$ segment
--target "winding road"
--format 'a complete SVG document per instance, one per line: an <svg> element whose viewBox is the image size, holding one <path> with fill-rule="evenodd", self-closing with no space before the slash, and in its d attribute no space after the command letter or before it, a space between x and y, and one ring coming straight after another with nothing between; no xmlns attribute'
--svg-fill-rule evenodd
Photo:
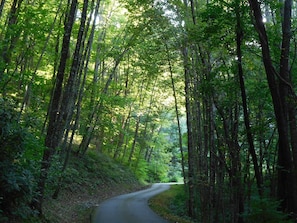
<svg viewBox="0 0 297 223"><path fill-rule="evenodd" d="M100 204L99 205L94 214L92 221L92 223L169 223L165 220L152 211L148 206L148 200L152 197L170 188L170 184L162 183L158 183L154 184L148 189L136 192L115 197L108 200Z"/></svg>

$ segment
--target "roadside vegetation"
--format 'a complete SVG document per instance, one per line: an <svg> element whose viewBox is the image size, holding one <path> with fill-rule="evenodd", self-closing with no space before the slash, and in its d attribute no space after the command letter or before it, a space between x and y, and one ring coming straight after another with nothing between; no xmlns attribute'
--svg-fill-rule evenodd
<svg viewBox="0 0 297 223"><path fill-rule="evenodd" d="M186 202L187 198L185 197L187 196L184 190L185 186L182 184L178 184L176 185L172 185L169 190L155 196L149 200L149 204L152 209L153 210L158 214L170 222L174 223L178 222L179 223L192 223L191 219L188 216Z"/></svg>
<svg viewBox="0 0 297 223"><path fill-rule="evenodd" d="M149 206L158 214L167 220L171 223L191 223L196 222L189 217L187 205L188 197L185 191L185 185L181 184L172 185L169 190L157 195L149 200ZM256 196L252 198L251 203L246 204L246 208L244 212L241 217L243 218L245 223L293 223L286 214L278 210L279 205L279 201L274 200L265 198L261 199ZM199 203L199 209L201 206Z"/></svg>
<svg viewBox="0 0 297 223"><path fill-rule="evenodd" d="M47 222L56 223L69 223L73 222L78 223L83 223L88 222L94 210L98 204L107 199L117 195L130 192L141 189L146 185L139 183L132 171L126 167L116 162L104 155L94 151L90 151L82 160L74 157L70 160L69 166L63 176L63 182L60 194L56 200L51 197L52 193L48 193L44 205L44 216Z"/></svg>

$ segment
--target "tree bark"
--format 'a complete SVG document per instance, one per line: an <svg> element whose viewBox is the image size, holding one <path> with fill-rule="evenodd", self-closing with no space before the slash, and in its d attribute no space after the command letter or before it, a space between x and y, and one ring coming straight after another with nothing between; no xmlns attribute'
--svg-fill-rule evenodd
<svg viewBox="0 0 297 223"><path fill-rule="evenodd" d="M1 19L2 15L3 10L6 0L1 0L0 7L0 17Z"/></svg>
<svg viewBox="0 0 297 223"><path fill-rule="evenodd" d="M127 48L123 50L123 52L116 59L115 64L113 68L110 72L103 89L101 91L101 95L98 101L96 102L94 101L92 102L97 104L91 106L93 107L93 108L88 121L88 127L86 127L86 131L80 144L79 149L77 153L83 156L86 152L88 148L90 142L93 136L94 130L100 118L100 111L103 105L103 96L106 95L114 77L117 69L122 59L126 52L128 52L129 48ZM96 83L96 79L95 81L94 85Z"/></svg>
<svg viewBox="0 0 297 223"><path fill-rule="evenodd" d="M76 113L74 123L70 130L68 128L67 133L64 139L65 146L63 146L63 151L64 149L65 156L62 169L62 171L61 169L62 175L66 169L67 168L71 153L72 149L73 140L75 135L75 132L79 125L81 110L81 106L83 99L86 80L89 61L91 55L91 51L93 40L95 28L95 22L94 20L92 27L90 35L87 42L87 46L82 48L84 48L84 52L82 56L81 61L79 68L77 72L79 73L79 80L83 75L82 82L78 91L78 97L76 105ZM52 197L55 199L58 197L62 185L62 181L63 177L61 176L58 180L58 185ZM83 14L82 17L86 17L86 15L87 1L84 6ZM87 24L87 28L83 30L86 35L91 19L91 17L90 17ZM68 133L71 129L71 136L70 136L68 145L66 145L66 144L68 140ZM96 7L95 11L97 12L99 7L99 3ZM86 42L85 41L86 36L84 35L85 36L82 41L82 42ZM91 8L93 8L94 0L93 0Z"/></svg>
<svg viewBox="0 0 297 223"><path fill-rule="evenodd" d="M192 126L192 120L193 118L191 114L190 97L190 80L189 73L188 54L187 49L185 46L182 52L184 61L184 68L185 90L185 101L187 125L188 151L188 183L187 181L188 187L188 215L193 218L195 219L196 215L195 206L195 184L194 180L196 176L195 175L195 170L194 172L195 166L196 156L194 147L193 143Z"/></svg>
<svg viewBox="0 0 297 223"><path fill-rule="evenodd" d="M297 179L296 177L297 175L294 171L294 164L291 156L294 160L294 155L296 151L297 147L296 141L297 139L296 124L296 96L292 86L292 82L290 78L290 69L289 65L290 61L290 44L292 32L291 30L292 8L292 0L283 1L283 5L282 36L282 44L281 48L280 69L279 73L281 81L279 81L280 96L284 113L288 135L288 140L291 144L292 154L289 148L285 150L279 148L278 164L281 168L279 169L278 188L278 195L280 199L286 198L282 204L282 208L287 211L292 212L297 216L297 187L296 183ZM290 137L291 141L289 139Z"/></svg>
<svg viewBox="0 0 297 223"><path fill-rule="evenodd" d="M12 3L10 11L8 15L8 19L5 36L3 41L4 43L2 47L1 45L0 71L0 81L2 81L4 76L4 73L6 69L10 62L11 56L11 54L14 48L19 37L19 33L21 30L15 31L17 30L14 30L13 26L17 24L18 15L22 4L23 0L14 0ZM0 3L2 4L2 2L4 6L5 1L4 0Z"/></svg>
<svg viewBox="0 0 297 223"><path fill-rule="evenodd" d="M41 165L41 170L40 177L38 182L37 191L37 198L33 203L33 207L37 209L42 216L42 206L46 181L51 163L52 156L54 155L56 149L61 141L63 134L65 123L61 121L63 121L60 111L60 104L62 93L62 86L66 67L66 63L70 44L70 39L76 11L77 4L77 0L73 0L70 9L68 17L64 30L65 30L63 40L60 63L57 76L56 77L56 83L51 105L49 115L49 120L45 142L46 149L44 151L42 160Z"/></svg>
<svg viewBox="0 0 297 223"><path fill-rule="evenodd" d="M128 160L129 167L130 166L132 165L132 159L134 155L136 146L136 143L138 136L140 121L140 116L139 116L136 121L136 125L134 133L133 141L131 149Z"/></svg>
<svg viewBox="0 0 297 223"><path fill-rule="evenodd" d="M252 133L249 115L247 102L247 98L245 88L244 78L242 64L242 54L241 47L243 35L242 27L241 22L239 6L236 11L237 26L236 29L237 59L237 63L239 80L241 93L243 111L244 115L244 121L246 129L247 138L249 146L249 152L251 155L253 163L258 190L259 195L262 196L263 192L263 182L257 157L255 150L254 141Z"/></svg>
<svg viewBox="0 0 297 223"><path fill-rule="evenodd" d="M297 213L296 189L291 185L296 185L295 183L296 179L293 173L293 167L289 136L288 123L287 119L288 115L287 109L284 106L288 98L287 87L293 92L292 86L288 79L286 79L287 65L286 65L288 58L289 42L290 38L287 32L290 18L290 10L291 0L285 1L285 11L283 20L284 22L283 28L282 47L286 47L281 50L281 63L280 74L277 73L273 65L271 57L267 33L263 21L260 5L257 0L249 0L250 7L253 13L255 27L258 33L262 50L263 61L270 91L272 97L274 109L278 130L279 139L278 152L278 197L281 201L282 210L289 213ZM279 77L279 86L277 83L276 78Z"/></svg>
<svg viewBox="0 0 297 223"><path fill-rule="evenodd" d="M177 122L178 134L178 142L181 155L181 161L183 180L186 185L186 178L185 165L184 150L183 152L182 136L181 127L179 113L177 98L175 85L173 75L173 70L169 53L169 50L167 45L165 42L165 45L167 57L169 69L171 82L171 85L173 93L174 101L175 102L174 105L176 117Z"/></svg>

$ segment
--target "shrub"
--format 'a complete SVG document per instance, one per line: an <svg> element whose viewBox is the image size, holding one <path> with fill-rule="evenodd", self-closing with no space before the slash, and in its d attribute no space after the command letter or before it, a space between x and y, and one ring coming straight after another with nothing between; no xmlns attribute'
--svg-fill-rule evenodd
<svg viewBox="0 0 297 223"><path fill-rule="evenodd" d="M32 173L33 168L32 166L32 162L27 162L23 155L25 150L25 143L26 139L29 134L26 130L22 128L17 118L18 114L13 107L14 103L11 101L0 99L0 143L1 147L0 166L0 222L15 219L26 219L36 214L29 206L33 196L35 184L34 177Z"/></svg>
<svg viewBox="0 0 297 223"><path fill-rule="evenodd" d="M276 201L272 199L268 198L253 197L251 200L249 207L247 207L245 212L243 215L245 222L250 223L292 223L292 221L288 220L288 215L278 210L280 203L279 201Z"/></svg>

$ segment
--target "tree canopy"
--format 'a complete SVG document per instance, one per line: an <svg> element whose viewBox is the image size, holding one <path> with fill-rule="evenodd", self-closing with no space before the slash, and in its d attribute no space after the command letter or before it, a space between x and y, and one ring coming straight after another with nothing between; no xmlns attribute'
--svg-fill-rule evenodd
<svg viewBox="0 0 297 223"><path fill-rule="evenodd" d="M47 193L57 197L63 182L63 176L71 156L84 157L89 151L103 153L132 170L140 180L149 182L184 181L187 198L188 215L196 222L296 222L297 212L297 157L296 86L296 1L250 1L146 0L139 1L129 0L46 0L1 0L0 5L0 146L2 154L0 161L0 220L15 219L27 219L33 215L42 215L42 203ZM53 174L53 166L60 174ZM49 187L49 178L55 183ZM58 166L57 160L63 164Z"/></svg>

